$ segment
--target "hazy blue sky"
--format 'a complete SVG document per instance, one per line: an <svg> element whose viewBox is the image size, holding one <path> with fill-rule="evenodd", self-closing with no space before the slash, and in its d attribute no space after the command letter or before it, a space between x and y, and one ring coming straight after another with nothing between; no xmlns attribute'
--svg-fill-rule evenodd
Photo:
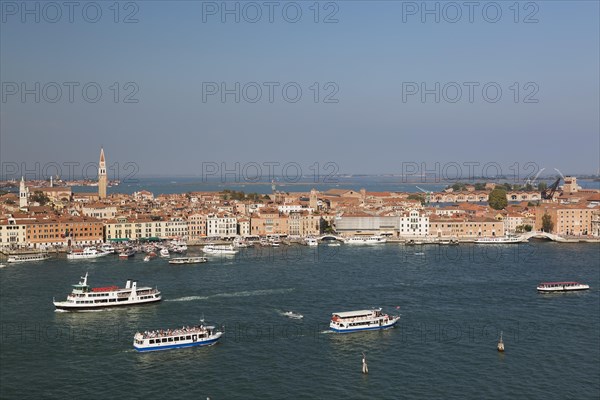
<svg viewBox="0 0 600 400"><path fill-rule="evenodd" d="M116 16L113 1L81 2L73 11L73 22L69 22L69 10L61 1L50 7L38 2L39 15L25 13L37 2L2 2L0 73L2 84L0 156L4 170L12 162L34 169L34 163L97 162L100 145L104 146L109 164L135 162L141 174L202 174L203 163L223 163L233 169L235 163L296 162L307 175L317 161L322 174L325 162L337 163L339 173L400 173L404 162L424 163L432 170L435 163L499 163L506 175L516 161L522 174L526 162L565 172L597 172L600 158L599 5L598 1L543 1L519 3L517 16L514 2L474 2L472 23L465 3L427 2L427 7L440 10L439 23L433 14L422 15L423 2L377 1L297 2L273 2L273 23L264 2L238 2L240 23L235 23L235 15L221 15L224 2L178 1L121 2ZM211 95L206 90L218 88L223 81L229 89L240 83L239 104L231 93L223 101L219 93ZM421 82L432 90L439 81L439 104L433 92L421 99ZM95 87L88 85L88 98L83 98L82 87L93 81L103 94L94 104ZM77 82L71 103L66 82ZM267 82L278 82L270 103ZM302 97L294 104L295 87L301 87ZM253 104L257 85L262 88L262 97ZM22 99L22 84L34 91ZM282 87L288 82L288 99L283 98ZM123 23L128 14L138 22ZM493 103L498 86L503 95ZM124 103L127 94L138 103ZM56 86L62 87L62 96L57 99ZM473 89L473 102L469 101L469 84ZM481 90L487 82L487 101ZM235 10L236 2L227 2L227 7ZM293 24L298 9L303 15ZM324 102L327 95L338 103ZM98 10L103 14L92 24ZM320 88L316 101L315 81ZM256 18L257 5L263 14ZM36 94L35 81L41 84Z"/></svg>

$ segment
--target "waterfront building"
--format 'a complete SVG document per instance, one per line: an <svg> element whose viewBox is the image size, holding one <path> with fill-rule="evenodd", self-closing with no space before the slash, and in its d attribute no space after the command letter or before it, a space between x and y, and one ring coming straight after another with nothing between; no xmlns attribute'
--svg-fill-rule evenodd
<svg viewBox="0 0 600 400"><path fill-rule="evenodd" d="M187 219L188 221L188 228L189 240L196 241L207 236L207 216L208 215L196 212L189 215Z"/></svg>
<svg viewBox="0 0 600 400"><path fill-rule="evenodd" d="M443 238L454 238L471 239L479 237L491 237L504 236L505 234L503 222L492 218L484 217L467 218L461 217L446 217L432 216L430 219L429 233L430 237Z"/></svg>
<svg viewBox="0 0 600 400"><path fill-rule="evenodd" d="M188 225L188 221L180 217L173 217L164 222L164 232L162 237L172 239L180 239L187 240L189 236Z"/></svg>
<svg viewBox="0 0 600 400"><path fill-rule="evenodd" d="M210 237L231 238L237 236L237 220L235 216L229 213L223 212L215 214L209 214L206 219L206 228L207 236Z"/></svg>
<svg viewBox="0 0 600 400"><path fill-rule="evenodd" d="M73 246L98 244L103 242L103 222L94 218L69 216L50 217L46 216L38 218L28 222L26 226L27 246L35 248L54 246Z"/></svg>
<svg viewBox="0 0 600 400"><path fill-rule="evenodd" d="M28 222L27 220L19 219L10 216L5 219L0 219L0 247L6 248L15 247L23 247L27 245L27 240L26 227Z"/></svg>
<svg viewBox="0 0 600 400"><path fill-rule="evenodd" d="M288 217L286 216L280 215L278 210L265 207L260 209L260 212L253 214L251 218L251 235L263 236L270 235L288 235Z"/></svg>
<svg viewBox="0 0 600 400"><path fill-rule="evenodd" d="M562 235L587 235L592 234L592 221L597 207L589 207L585 204L561 204L543 203L537 210L536 214L535 225L535 230L542 230L543 226L542 220L545 214L549 214L553 225L553 229L551 233Z"/></svg>
<svg viewBox="0 0 600 400"><path fill-rule="evenodd" d="M426 213L415 210L411 210L411 211L399 217L399 223L397 228L398 236L403 237L423 237L428 236L429 230L429 216L426 215Z"/></svg>
<svg viewBox="0 0 600 400"><path fill-rule="evenodd" d="M320 215L314 215L307 211L300 212L293 212L288 215L288 230L287 234L291 236L300 236L304 237L313 236L319 236L322 232L324 220Z"/></svg>
<svg viewBox="0 0 600 400"><path fill-rule="evenodd" d="M250 218L244 217L242 217L237 219L238 225L238 234L243 237L246 237L251 235L251 222Z"/></svg>
<svg viewBox="0 0 600 400"><path fill-rule="evenodd" d="M129 218L121 216L111 220L105 221L105 241L134 240L153 238L167 238L166 233L166 222L161 219L154 219L148 216L144 216L139 218Z"/></svg>

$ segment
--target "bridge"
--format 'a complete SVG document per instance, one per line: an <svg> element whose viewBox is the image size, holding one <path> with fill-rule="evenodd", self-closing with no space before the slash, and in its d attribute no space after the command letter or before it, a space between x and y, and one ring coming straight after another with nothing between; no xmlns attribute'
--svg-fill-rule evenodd
<svg viewBox="0 0 600 400"><path fill-rule="evenodd" d="M527 232L518 237L524 241L527 241L532 238L547 239L558 242L567 242L571 241L555 234L550 233L541 231L530 231L532 232Z"/></svg>
<svg viewBox="0 0 600 400"><path fill-rule="evenodd" d="M317 239L321 241L326 240L332 240L343 241L343 239L342 237L331 234L326 234L324 235L317 238Z"/></svg>

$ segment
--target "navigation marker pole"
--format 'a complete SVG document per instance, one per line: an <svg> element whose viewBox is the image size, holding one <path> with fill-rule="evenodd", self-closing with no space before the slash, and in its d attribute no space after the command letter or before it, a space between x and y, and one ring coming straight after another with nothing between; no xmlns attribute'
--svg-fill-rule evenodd
<svg viewBox="0 0 600 400"><path fill-rule="evenodd" d="M368 374L368 367L365 354L364 355L364 351L362 354L363 355L362 362L362 373L364 374Z"/></svg>

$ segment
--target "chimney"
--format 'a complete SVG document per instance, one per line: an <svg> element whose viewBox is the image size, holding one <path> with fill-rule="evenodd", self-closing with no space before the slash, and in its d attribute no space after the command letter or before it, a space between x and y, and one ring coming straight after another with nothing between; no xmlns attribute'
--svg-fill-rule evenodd
<svg viewBox="0 0 600 400"><path fill-rule="evenodd" d="M131 280L127 280L126 285L127 286L124 288L129 289L131 288Z"/></svg>

